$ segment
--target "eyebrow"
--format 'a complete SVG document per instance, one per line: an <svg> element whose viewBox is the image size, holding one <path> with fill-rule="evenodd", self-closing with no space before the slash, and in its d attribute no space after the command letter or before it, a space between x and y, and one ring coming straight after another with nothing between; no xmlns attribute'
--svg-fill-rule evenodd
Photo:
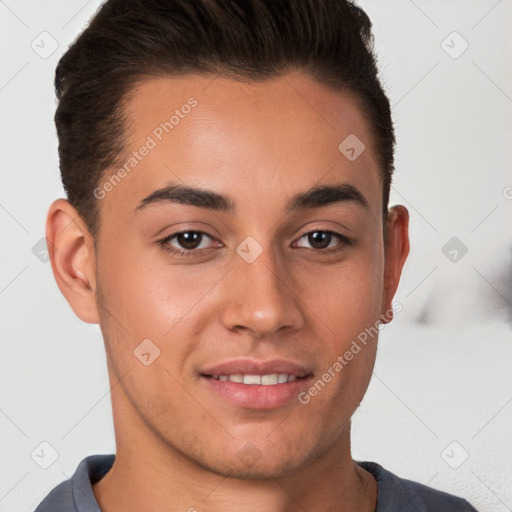
<svg viewBox="0 0 512 512"><path fill-rule="evenodd" d="M135 209L136 212L152 204L172 203L189 205L227 213L236 213L235 202L229 197L210 190L187 186L179 184L172 184L161 189L155 191L143 199ZM365 197L355 186L345 183L340 184L316 186L305 192L297 194L288 201L285 207L286 214L294 211L325 206L335 203L354 202L368 209L369 204Z"/></svg>

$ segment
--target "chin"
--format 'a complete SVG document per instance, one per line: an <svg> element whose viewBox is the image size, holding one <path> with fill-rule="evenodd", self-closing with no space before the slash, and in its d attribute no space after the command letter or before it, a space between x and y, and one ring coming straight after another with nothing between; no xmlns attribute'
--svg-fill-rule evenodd
<svg viewBox="0 0 512 512"><path fill-rule="evenodd" d="M260 459L256 461L241 460L236 454L234 457L227 458L221 461L216 460L209 464L202 464L204 469L223 477L235 478L243 480L265 480L279 478L292 474L300 469L304 462L292 459L289 456L277 457L273 454L272 459L262 454Z"/></svg>
<svg viewBox="0 0 512 512"><path fill-rule="evenodd" d="M178 453L190 462L204 470L225 478L236 478L244 480L262 480L283 477L298 471L313 458L311 450L307 450L299 440L294 443L275 443L267 439L255 438L254 443L246 436L244 441L231 439L228 443L212 440L200 440L197 436L193 436L189 435L181 438L179 444L168 438L166 443L171 450Z"/></svg>

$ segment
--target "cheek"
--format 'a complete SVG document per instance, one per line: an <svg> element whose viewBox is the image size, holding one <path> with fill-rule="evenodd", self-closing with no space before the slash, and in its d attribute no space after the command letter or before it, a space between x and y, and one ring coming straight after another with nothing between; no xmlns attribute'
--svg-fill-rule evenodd
<svg viewBox="0 0 512 512"><path fill-rule="evenodd" d="M372 257L365 260L361 259L354 259L343 263L324 272L308 273L304 271L300 278L302 282L304 302L333 333L344 337L356 335L358 331L375 322L378 318L381 305L383 282L381 259Z"/></svg>
<svg viewBox="0 0 512 512"><path fill-rule="evenodd" d="M206 269L184 265L171 266L165 263L164 257L142 257L142 253L133 252L134 256L123 255L116 258L113 253L100 262L98 277L102 287L109 312L135 337L153 337L161 339L194 308L215 284L217 277ZM101 269L108 269L108 272L101 272Z"/></svg>
<svg viewBox="0 0 512 512"><path fill-rule="evenodd" d="M304 273L305 285L312 293L304 293L309 311L314 312L311 316L316 331L322 340L317 354L322 362L322 374L318 377L327 384L329 391L318 393L318 400L315 407L326 408L333 399L343 405L348 412L355 409L364 395L370 379L375 359L377 344L383 282L383 264L381 247L377 244L371 251L367 250L331 269L324 274L318 273L314 276ZM342 421L333 416L330 420L335 422Z"/></svg>

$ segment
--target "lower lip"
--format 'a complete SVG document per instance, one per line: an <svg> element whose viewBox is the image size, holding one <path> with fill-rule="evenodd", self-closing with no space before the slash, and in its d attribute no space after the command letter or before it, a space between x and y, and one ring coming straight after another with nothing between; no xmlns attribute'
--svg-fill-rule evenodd
<svg viewBox="0 0 512 512"><path fill-rule="evenodd" d="M271 409L280 407L292 401L298 401L298 395L309 387L313 376L309 376L289 382L272 385L251 385L228 381L222 381L209 377L201 376L201 378L209 387L212 391L236 406L251 409Z"/></svg>

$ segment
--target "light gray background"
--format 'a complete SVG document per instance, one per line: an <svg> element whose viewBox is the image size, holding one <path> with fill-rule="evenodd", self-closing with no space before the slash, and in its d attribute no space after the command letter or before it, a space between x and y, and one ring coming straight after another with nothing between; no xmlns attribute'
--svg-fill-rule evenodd
<svg viewBox="0 0 512 512"><path fill-rule="evenodd" d="M512 0L366 0L359 2L373 19L383 81L392 102L398 142L392 203L403 203L410 209L412 249L397 296L404 308L393 322L382 330L375 373L367 395L353 419L353 456L359 460L375 460L397 474L467 498L481 511L512 511L512 363L511 314L512 106ZM1 237L0 308L1 330L0 385L0 511L30 511L60 481L70 476L85 455L114 452L109 389L100 329L77 319L55 285L49 263L40 261L47 208L53 199L64 195L59 178L54 116L53 74L58 59L98 7L98 0L0 0L0 215ZM468 249L455 263L441 250L453 236ZM48 442L59 455L47 470L38 465L51 462L52 450L41 442ZM54 43L59 47L48 57Z"/></svg>

